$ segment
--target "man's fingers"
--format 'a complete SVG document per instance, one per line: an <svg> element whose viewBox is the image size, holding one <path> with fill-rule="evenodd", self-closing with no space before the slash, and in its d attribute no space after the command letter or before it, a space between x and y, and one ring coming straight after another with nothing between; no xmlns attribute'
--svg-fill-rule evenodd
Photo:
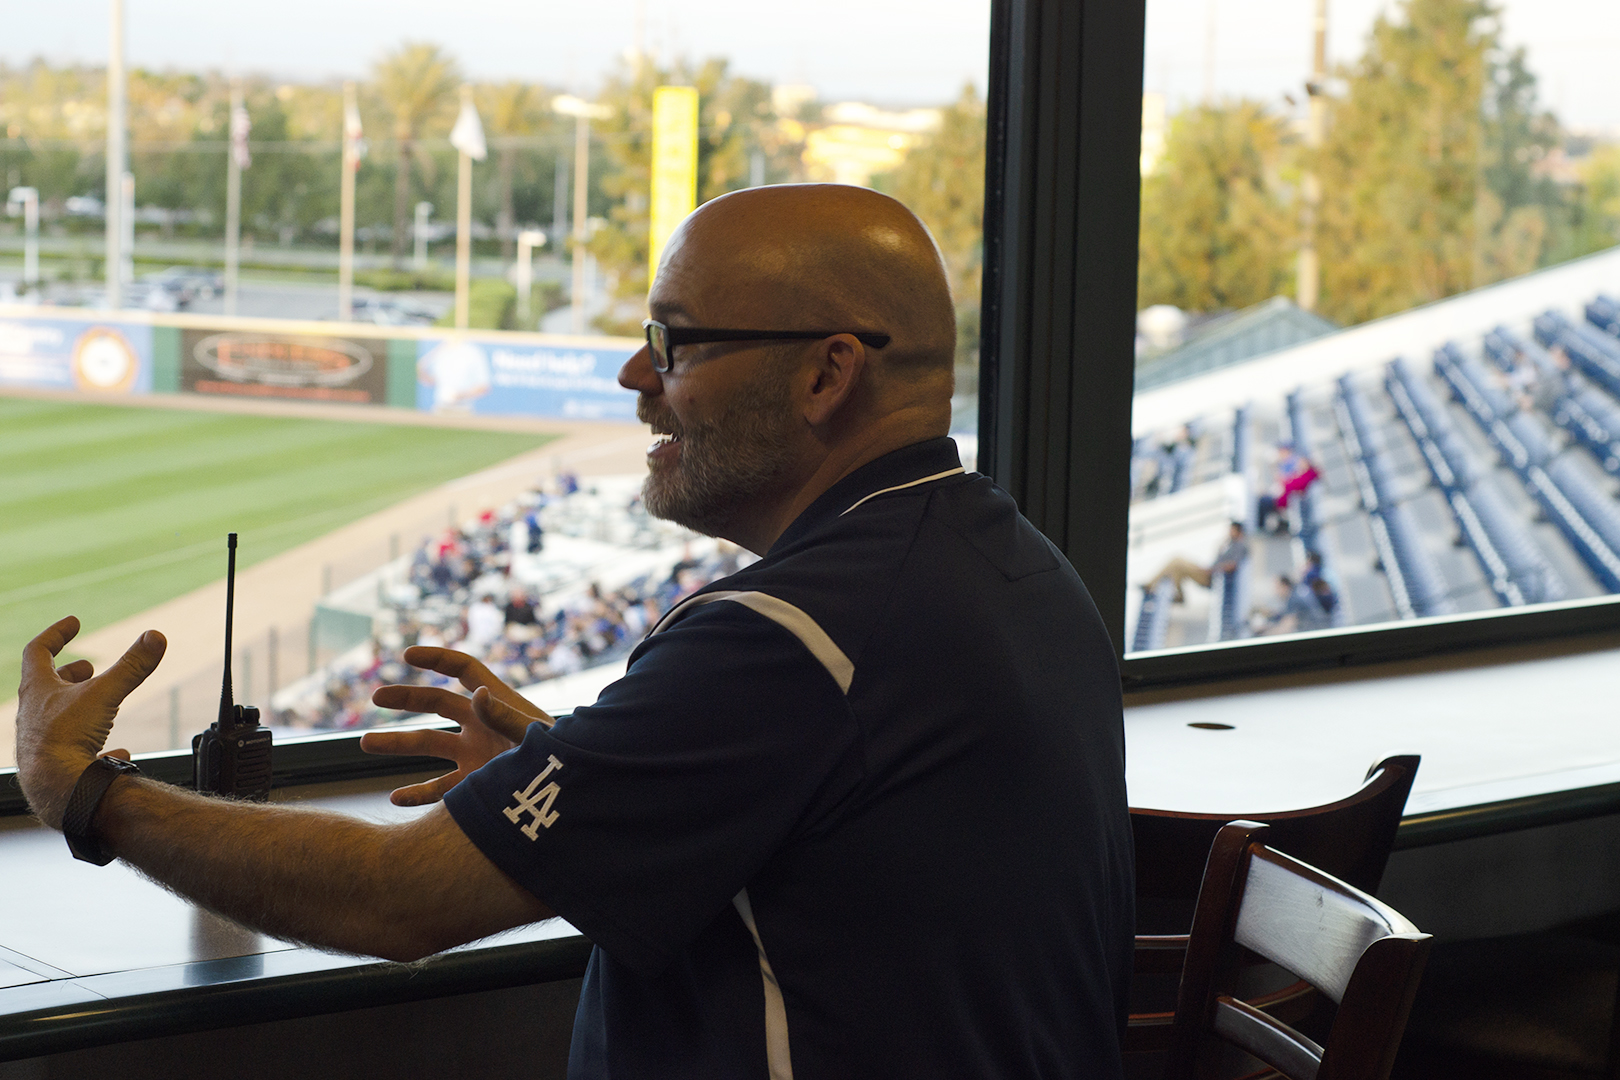
<svg viewBox="0 0 1620 1080"><path fill-rule="evenodd" d="M81 659L57 668L57 675L64 680L71 683L79 683L85 681L94 675L94 667L88 659Z"/></svg>
<svg viewBox="0 0 1620 1080"><path fill-rule="evenodd" d="M166 639L157 630L148 630L100 677L100 681L113 696L111 704L116 705L151 674L160 663L166 649Z"/></svg>
<svg viewBox="0 0 1620 1080"><path fill-rule="evenodd" d="M468 654L455 650L438 647L413 646L405 651L404 659L414 666L434 671L456 679L468 690L474 690L481 686L502 685L500 680L481 662Z"/></svg>
<svg viewBox="0 0 1620 1080"><path fill-rule="evenodd" d="M444 688L400 685L388 685L378 688L372 695L373 702L380 707L415 713L433 713L463 724L471 713L466 697Z"/></svg>
<svg viewBox="0 0 1620 1080"><path fill-rule="evenodd" d="M464 772L459 769L429 781L396 789L390 795L391 803L400 806L422 806L440 802L445 794L463 778Z"/></svg>
<svg viewBox="0 0 1620 1080"><path fill-rule="evenodd" d="M22 659L22 676L24 683L31 677L44 677L54 670L53 659L69 641L75 637L79 629L79 620L73 616L67 616L44 630L24 647Z"/></svg>
<svg viewBox="0 0 1620 1080"><path fill-rule="evenodd" d="M97 755L99 757L106 757L117 758L126 761L131 760L131 754L126 748L119 748L112 750L103 752Z"/></svg>
<svg viewBox="0 0 1620 1080"><path fill-rule="evenodd" d="M414 730L410 731L374 731L363 734L360 741L360 747L364 752L379 755L435 757L455 761L459 738L456 733L439 730Z"/></svg>
<svg viewBox="0 0 1620 1080"><path fill-rule="evenodd" d="M520 712L503 700L496 697L486 688L480 688L472 697L473 712L484 725L504 736L514 743L522 742L529 724L536 722L536 717Z"/></svg>

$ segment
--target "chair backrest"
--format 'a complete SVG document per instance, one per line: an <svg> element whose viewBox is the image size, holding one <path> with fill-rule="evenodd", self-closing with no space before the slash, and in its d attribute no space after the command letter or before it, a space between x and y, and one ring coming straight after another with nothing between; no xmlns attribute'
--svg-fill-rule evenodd
<svg viewBox="0 0 1620 1080"><path fill-rule="evenodd" d="M1212 847L1199 897L1178 997L1174 1039L1166 1069L1165 1080L1190 1080L1211 1073L1222 1059L1221 1044L1232 1044L1293 1080L1387 1080L1432 940L1398 913L1366 893L1268 846L1268 826L1242 820L1221 828ZM1235 996L1245 950L1256 952L1300 977L1338 1004L1325 1047Z"/></svg>
<svg viewBox="0 0 1620 1080"><path fill-rule="evenodd" d="M1272 826L1268 844L1366 892L1377 891L1420 760L1416 755L1390 757L1372 766L1362 787L1345 799L1315 807L1272 814L1196 814L1132 808L1130 816L1135 841L1138 934L1175 934L1187 932L1213 840L1223 825L1239 816Z"/></svg>

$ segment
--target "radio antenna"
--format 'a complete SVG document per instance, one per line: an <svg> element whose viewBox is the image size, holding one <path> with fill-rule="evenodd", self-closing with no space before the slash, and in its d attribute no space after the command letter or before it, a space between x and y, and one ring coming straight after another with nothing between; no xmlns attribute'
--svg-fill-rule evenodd
<svg viewBox="0 0 1620 1080"><path fill-rule="evenodd" d="M231 532L227 536L228 562L222 690L218 721L221 731L228 731L236 726L231 675L232 635L234 604L234 579L237 533Z"/></svg>

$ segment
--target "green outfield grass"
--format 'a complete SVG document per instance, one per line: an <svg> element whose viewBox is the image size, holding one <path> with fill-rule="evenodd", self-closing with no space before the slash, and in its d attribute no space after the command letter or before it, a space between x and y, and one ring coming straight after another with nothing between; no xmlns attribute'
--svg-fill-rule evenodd
<svg viewBox="0 0 1620 1080"><path fill-rule="evenodd" d="M46 625L71 612L91 631L185 593L224 575L224 533L241 533L239 566L246 567L403 499L546 443L552 436L430 427L236 415L185 410L77 404L0 397L0 702L15 696L21 646Z"/></svg>

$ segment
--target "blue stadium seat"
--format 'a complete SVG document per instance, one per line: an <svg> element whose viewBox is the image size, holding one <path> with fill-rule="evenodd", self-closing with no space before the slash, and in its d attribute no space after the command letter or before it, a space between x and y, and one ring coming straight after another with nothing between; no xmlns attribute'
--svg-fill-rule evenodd
<svg viewBox="0 0 1620 1080"><path fill-rule="evenodd" d="M1576 368L1614 395L1620 396L1620 341L1590 325L1573 323L1558 311L1549 311L1535 318L1533 325L1536 338L1545 346L1562 348Z"/></svg>
<svg viewBox="0 0 1620 1080"><path fill-rule="evenodd" d="M1562 428L1569 432L1590 451L1604 469L1611 474L1620 474L1620 403L1583 381L1554 405L1552 419Z"/></svg>
<svg viewBox="0 0 1620 1080"><path fill-rule="evenodd" d="M1153 591L1145 590L1133 638L1132 651L1141 651L1163 648L1166 636L1174 591L1173 583L1167 579L1160 582Z"/></svg>
<svg viewBox="0 0 1620 1080"><path fill-rule="evenodd" d="M1620 337L1620 302L1606 295L1600 295L1585 306L1584 313L1588 322L1612 336Z"/></svg>
<svg viewBox="0 0 1620 1080"><path fill-rule="evenodd" d="M1363 476L1372 492L1364 492L1374 538L1398 613L1404 618L1448 614L1456 610L1443 577L1408 509L1396 500L1393 466L1381 451L1382 444L1364 394L1347 374L1338 380L1339 401L1352 430Z"/></svg>
<svg viewBox="0 0 1620 1080"><path fill-rule="evenodd" d="M1620 509L1612 495L1589 478L1572 458L1564 456L1548 465L1545 471L1586 522L1602 539L1612 551L1620 552Z"/></svg>

